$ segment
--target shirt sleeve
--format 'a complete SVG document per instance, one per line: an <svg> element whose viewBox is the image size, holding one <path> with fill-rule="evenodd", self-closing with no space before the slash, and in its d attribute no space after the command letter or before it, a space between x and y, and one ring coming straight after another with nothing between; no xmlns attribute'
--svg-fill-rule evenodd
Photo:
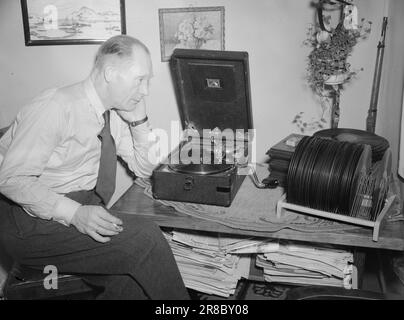
<svg viewBox="0 0 404 320"><path fill-rule="evenodd" d="M13 125L11 142L4 156L0 169L0 192L8 198L22 206L24 210L33 215L45 219L52 219L68 226L74 214L81 204L55 192L45 185L41 183L39 178L56 147L62 139L63 129L66 125L66 119L63 119L63 110L53 98L54 91L42 95L31 104L23 108Z"/></svg>
<svg viewBox="0 0 404 320"><path fill-rule="evenodd" d="M136 176L144 178L150 177L154 168L158 165L160 156L160 150L159 141L153 129L148 121L131 129L126 122L122 121L121 128L121 133L119 142L117 146L117 153L127 164L130 170L135 173Z"/></svg>

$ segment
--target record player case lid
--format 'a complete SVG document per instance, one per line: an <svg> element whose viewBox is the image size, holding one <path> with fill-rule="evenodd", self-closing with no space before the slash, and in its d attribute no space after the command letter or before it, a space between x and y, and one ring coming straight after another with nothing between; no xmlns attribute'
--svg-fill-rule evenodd
<svg viewBox="0 0 404 320"><path fill-rule="evenodd" d="M183 129L193 129L198 131L202 138L203 129L213 130L217 128L222 131L226 129L240 129L248 133L248 129L253 129L251 106L251 95L249 73L248 52L183 49L175 49L170 59L170 68L175 90Z"/></svg>

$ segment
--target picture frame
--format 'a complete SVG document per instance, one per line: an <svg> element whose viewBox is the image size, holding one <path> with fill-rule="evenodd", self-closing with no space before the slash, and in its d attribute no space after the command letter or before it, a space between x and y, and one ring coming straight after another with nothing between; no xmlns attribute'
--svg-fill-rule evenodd
<svg viewBox="0 0 404 320"><path fill-rule="evenodd" d="M218 50L225 50L225 10L224 6L216 6L214 7L198 7L176 8L163 8L159 9L159 24L160 36L161 62L169 61L171 55L175 48L199 49Z"/></svg>
<svg viewBox="0 0 404 320"><path fill-rule="evenodd" d="M25 46L56 45L99 44L113 36L126 33L125 4L125 0L25 0L21 0L22 13L25 42Z"/></svg>

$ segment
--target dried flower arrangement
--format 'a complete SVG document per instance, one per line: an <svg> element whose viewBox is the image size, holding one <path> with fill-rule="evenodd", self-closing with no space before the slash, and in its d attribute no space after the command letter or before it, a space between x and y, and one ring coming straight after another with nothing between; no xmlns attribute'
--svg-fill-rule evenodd
<svg viewBox="0 0 404 320"><path fill-rule="evenodd" d="M351 70L351 66L347 61L359 39L366 39L371 31L371 21L367 22L366 27L364 24L365 19L363 17L357 29L346 29L341 21L337 27L329 31L318 30L318 26L310 28L308 34L309 38L304 43L313 48L308 57L308 68L307 66L308 75L307 79L311 88L315 93L320 94L324 91L324 87L332 76L344 74L344 79L341 84L347 84L358 72L358 70ZM324 18L328 21L331 17L329 16Z"/></svg>
<svg viewBox="0 0 404 320"><path fill-rule="evenodd" d="M303 120L304 111L297 114L292 122L297 125L301 132L303 133L309 130L322 129L327 125L327 121L324 116L329 108L330 102L334 98L333 86L339 86L343 89L343 85L348 83L363 69L355 70L351 68L348 58L352 53L353 49L358 42L367 38L371 31L372 22L362 18L360 22L353 27L347 23L347 15L344 14L335 28L330 27L330 30L323 30L318 22L314 25L310 25L307 34L307 38L303 43L313 49L308 56L307 75L307 80L311 90L319 97L322 110L321 118L310 122ZM330 26L331 14L322 18L325 24ZM351 6L343 6L345 13L347 8Z"/></svg>

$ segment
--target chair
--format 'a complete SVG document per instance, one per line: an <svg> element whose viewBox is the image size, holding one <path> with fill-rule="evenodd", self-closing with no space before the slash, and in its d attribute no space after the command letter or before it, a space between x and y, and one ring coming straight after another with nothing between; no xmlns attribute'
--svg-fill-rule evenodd
<svg viewBox="0 0 404 320"><path fill-rule="evenodd" d="M72 299L79 298L83 299L88 298L90 299L95 297L95 293L93 289L85 283L81 277L74 275L57 275L58 290L44 288L44 278L48 275L36 270L31 269L22 266L17 263L9 263L13 265L7 276L7 279L3 289L5 299L11 300L40 299ZM1 254L1 260L7 265L10 259ZM7 131L8 127L0 128L0 138Z"/></svg>
<svg viewBox="0 0 404 320"><path fill-rule="evenodd" d="M57 277L57 289L46 289L44 283L45 278L48 274L22 266L15 262L12 268L8 275L4 289L4 298L7 300L46 300L50 299L54 300L61 299L94 299L96 293L81 277L74 275L65 275L59 274Z"/></svg>

